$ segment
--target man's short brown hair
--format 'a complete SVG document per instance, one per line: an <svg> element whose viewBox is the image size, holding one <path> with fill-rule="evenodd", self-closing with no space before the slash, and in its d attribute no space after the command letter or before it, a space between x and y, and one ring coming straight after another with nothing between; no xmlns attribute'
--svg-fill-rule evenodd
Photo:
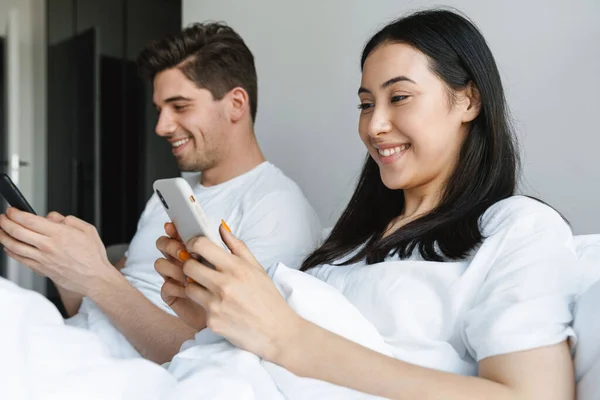
<svg viewBox="0 0 600 400"><path fill-rule="evenodd" d="M201 88L209 90L215 100L220 100L230 91L236 87L242 87L249 95L252 121L255 121L257 109L257 79L253 55L241 37L231 28L223 23L195 23L174 35L149 43L138 57L137 64L141 74L151 80L159 73L165 70L177 67L183 72L185 76Z"/></svg>

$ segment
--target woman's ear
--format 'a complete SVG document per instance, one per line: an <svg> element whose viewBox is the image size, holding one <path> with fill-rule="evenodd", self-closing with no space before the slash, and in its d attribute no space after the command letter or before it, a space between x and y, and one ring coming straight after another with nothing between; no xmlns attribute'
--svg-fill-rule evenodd
<svg viewBox="0 0 600 400"><path fill-rule="evenodd" d="M467 123L472 121L479 115L481 108L481 100L479 91L475 84L471 80L467 85L467 86L464 92L464 99L465 105L463 117L462 122Z"/></svg>
<svg viewBox="0 0 600 400"><path fill-rule="evenodd" d="M237 122L241 120L249 109L249 97L247 91L240 87L236 87L230 91L228 95L230 97L229 108L229 117L232 122Z"/></svg>

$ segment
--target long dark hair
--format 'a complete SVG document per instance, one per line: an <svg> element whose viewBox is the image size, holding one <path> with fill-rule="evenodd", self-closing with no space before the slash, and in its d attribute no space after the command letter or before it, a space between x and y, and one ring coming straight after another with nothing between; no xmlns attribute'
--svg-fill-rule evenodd
<svg viewBox="0 0 600 400"><path fill-rule="evenodd" d="M303 262L302 271L323 264L330 264L338 261L339 265L348 265L364 259L369 264L383 261L388 254L397 254L402 258L408 257L417 249L425 261L463 260L483 239L479 224L480 217L491 205L514 194L516 189L519 161L515 137L510 124L506 102L500 76L493 56L485 40L473 23L452 11L435 9L417 12L390 23L371 38L365 46L361 60L361 70L367 58L378 46L388 43L405 43L424 53L429 59L431 70L441 78L451 90L465 89L470 82L478 90L481 101L481 111L472 123L459 155L457 167L446 183L440 202L431 212L407 224L385 238L383 234L389 223L403 212L405 203L403 190L390 190L383 184L377 163L368 156L351 200L326 241Z"/></svg>

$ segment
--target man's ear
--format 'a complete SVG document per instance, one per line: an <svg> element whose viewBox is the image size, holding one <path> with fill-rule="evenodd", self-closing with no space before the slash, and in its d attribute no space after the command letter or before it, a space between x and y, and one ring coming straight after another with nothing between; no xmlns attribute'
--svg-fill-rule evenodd
<svg viewBox="0 0 600 400"><path fill-rule="evenodd" d="M236 122L240 121L249 110L250 102L248 94L245 89L240 87L236 87L230 91L227 95L229 98L229 117L232 122Z"/></svg>
<svg viewBox="0 0 600 400"><path fill-rule="evenodd" d="M465 123L473 121L479 114L481 109L481 100L479 91L475 84L471 80L464 91L464 112L462 122Z"/></svg>

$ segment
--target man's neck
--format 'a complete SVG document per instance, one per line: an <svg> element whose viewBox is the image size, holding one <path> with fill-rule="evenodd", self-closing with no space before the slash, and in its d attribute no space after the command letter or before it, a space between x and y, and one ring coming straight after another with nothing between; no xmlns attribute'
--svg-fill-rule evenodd
<svg viewBox="0 0 600 400"><path fill-rule="evenodd" d="M227 159L222 161L219 165L208 170L203 171L200 177L200 183L204 186L214 186L228 181L246 173L252 170L265 161L265 158L253 134L250 139L242 143L238 143L235 147L236 151L229 153Z"/></svg>

